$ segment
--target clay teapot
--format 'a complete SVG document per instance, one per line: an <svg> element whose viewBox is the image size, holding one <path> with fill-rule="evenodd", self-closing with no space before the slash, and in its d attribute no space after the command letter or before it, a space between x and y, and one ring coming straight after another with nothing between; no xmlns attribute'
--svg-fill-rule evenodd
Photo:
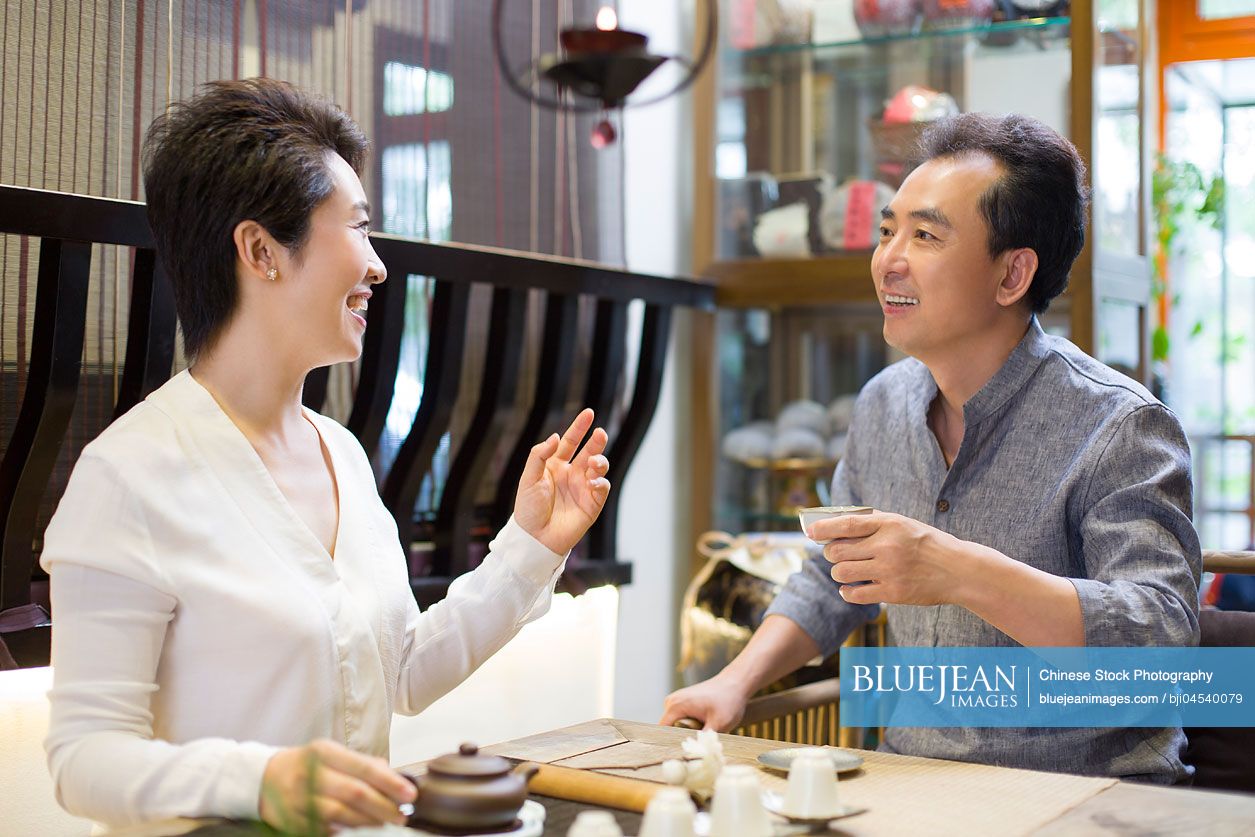
<svg viewBox="0 0 1255 837"><path fill-rule="evenodd" d="M536 764L526 763L512 769L511 762L497 756L478 754L478 746L464 742L457 753L441 756L428 763L426 775L417 778L407 776L419 791L408 824L418 828L431 827L464 833L479 831L507 830L513 825L527 796L527 784L539 769Z"/></svg>

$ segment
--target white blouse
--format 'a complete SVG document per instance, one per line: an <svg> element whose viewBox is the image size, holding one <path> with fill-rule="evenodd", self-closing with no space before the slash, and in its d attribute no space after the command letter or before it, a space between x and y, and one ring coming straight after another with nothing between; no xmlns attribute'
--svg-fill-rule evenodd
<svg viewBox="0 0 1255 837"><path fill-rule="evenodd" d="M333 560L288 503L250 443L203 387L184 371L114 423L83 450L46 534L41 564L51 574L54 670L47 754L59 800L68 811L112 825L195 816L257 817L262 772L274 751L327 736L356 751L387 757L391 713L416 714L464 679L528 622L546 612L563 561L510 520L494 540L482 565L454 582L446 599L421 614L412 596L395 524L378 496L370 464L355 437L331 419L306 411L331 455L341 506Z"/></svg>

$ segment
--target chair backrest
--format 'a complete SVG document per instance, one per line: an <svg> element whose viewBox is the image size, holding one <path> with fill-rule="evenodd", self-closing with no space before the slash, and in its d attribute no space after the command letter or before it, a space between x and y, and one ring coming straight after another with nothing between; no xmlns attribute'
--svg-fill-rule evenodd
<svg viewBox="0 0 1255 837"><path fill-rule="evenodd" d="M1203 571L1216 573L1255 574L1255 551L1240 551L1202 550Z"/></svg>
<svg viewBox="0 0 1255 837"><path fill-rule="evenodd" d="M390 464L378 457L381 498L394 516L401 542L411 547L411 588L424 607L443 597L453 579L474 567L488 533L510 517L517 477L535 440L562 426L573 390L611 432L607 450L610 484L621 485L651 422L661 391L674 309L689 307L714 310L714 287L706 283L638 274L585 261L371 234L374 248L398 279L380 285L372 298L366 335L345 424L371 456L377 453L391 412L409 312L429 320L420 402ZM7 439L0 435L0 628L10 657L23 667L47 665L51 620L34 585L43 529L81 445L167 380L175 363L176 323L172 288L160 269L143 204L0 185L0 235L15 235L38 255L29 356L14 374L13 390L22 389L21 405L0 404L0 433L12 423ZM120 248L118 263L131 263L125 353L120 362L84 364L84 342L89 331L88 301L93 292L93 253L103 247ZM564 572L563 581L572 590L630 581L631 565L617 556L617 511L622 492L616 490ZM415 514L420 494L442 443L461 434L434 507ZM320 410L327 397L330 369L311 371L303 389L306 406ZM94 392L91 431L72 427L81 392ZM411 290L409 277L430 277L430 298ZM482 349L482 373L464 375L474 348ZM534 304L543 301L543 327L526 329ZM630 328L629 308L640 301L639 328ZM634 354L636 372L630 391L626 381ZM454 424L459 403L467 426Z"/></svg>

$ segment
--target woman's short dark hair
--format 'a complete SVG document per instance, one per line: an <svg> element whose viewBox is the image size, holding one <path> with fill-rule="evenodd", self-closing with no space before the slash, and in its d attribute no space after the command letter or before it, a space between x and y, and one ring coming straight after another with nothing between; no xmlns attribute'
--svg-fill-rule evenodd
<svg viewBox="0 0 1255 837"><path fill-rule="evenodd" d="M357 124L337 106L278 80L260 79L210 82L192 100L174 104L150 126L144 145L144 178L148 216L161 260L172 283L187 356L193 358L212 341L233 314L238 298L233 231L240 222L253 219L298 257L309 233L312 212L334 190L326 153L337 153L357 172L364 163L368 143Z"/></svg>
<svg viewBox="0 0 1255 837"><path fill-rule="evenodd" d="M1030 248L1036 252L1039 264L1027 296L1034 313L1044 313L1051 301L1066 289L1070 270L1084 243L1088 197L1085 181L1085 165L1074 145L1050 127L1030 117L1015 114L999 117L978 113L966 113L940 120L923 133L920 161L982 153L998 162L1004 173L981 197L978 204L989 228L989 251L992 257L1014 248Z"/></svg>

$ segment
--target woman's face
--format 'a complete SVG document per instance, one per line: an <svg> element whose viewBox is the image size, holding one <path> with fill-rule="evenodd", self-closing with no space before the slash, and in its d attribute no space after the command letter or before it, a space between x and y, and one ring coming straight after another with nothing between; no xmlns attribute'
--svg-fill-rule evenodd
<svg viewBox="0 0 1255 837"><path fill-rule="evenodd" d="M302 362L314 367L356 359L360 355L366 323L365 316L372 285L385 281L387 274L368 237L370 220L368 204L359 178L344 159L333 153L327 155L328 167L334 186L332 193L312 212L308 237L297 259L291 251L281 251L278 260L279 275L273 286L278 307L266 313L272 318L271 325Z"/></svg>

